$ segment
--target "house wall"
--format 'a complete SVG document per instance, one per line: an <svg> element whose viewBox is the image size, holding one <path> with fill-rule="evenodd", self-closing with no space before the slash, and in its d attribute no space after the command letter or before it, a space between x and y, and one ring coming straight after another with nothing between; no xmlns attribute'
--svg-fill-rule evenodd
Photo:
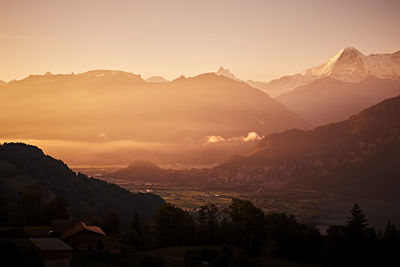
<svg viewBox="0 0 400 267"><path fill-rule="evenodd" d="M72 251L41 251L41 253L40 253L43 259L48 260L54 260L70 258L72 255Z"/></svg>
<svg viewBox="0 0 400 267"><path fill-rule="evenodd" d="M70 267L70 262L71 258L66 258L68 259L63 259L47 260L45 262L45 267Z"/></svg>
<svg viewBox="0 0 400 267"><path fill-rule="evenodd" d="M93 250L96 249L97 244L100 239L103 236L96 233L90 232L80 232L75 235L68 238L64 241L67 243L71 246L75 248L76 250L85 251L89 250L89 246L91 246Z"/></svg>

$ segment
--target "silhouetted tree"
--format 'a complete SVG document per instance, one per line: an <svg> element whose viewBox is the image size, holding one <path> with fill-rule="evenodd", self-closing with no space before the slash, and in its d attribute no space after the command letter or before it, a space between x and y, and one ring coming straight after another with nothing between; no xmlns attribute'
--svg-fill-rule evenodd
<svg viewBox="0 0 400 267"><path fill-rule="evenodd" d="M119 215L114 212L110 212L112 213L108 213L103 219L103 221L102 225L105 232L109 235L119 234L120 232L120 220Z"/></svg>
<svg viewBox="0 0 400 267"><path fill-rule="evenodd" d="M311 262L318 262L320 252L323 242L323 238L320 233L319 230L314 227L298 222L294 215L289 215L282 213L270 213L266 215L267 237L269 241L267 245L267 250L275 256L285 257Z"/></svg>
<svg viewBox="0 0 400 267"><path fill-rule="evenodd" d="M150 221L142 221L139 217L135 212L133 221L131 225L131 229L123 235L122 240L125 243L134 246L136 249L141 250L155 248L156 246L154 223Z"/></svg>
<svg viewBox="0 0 400 267"><path fill-rule="evenodd" d="M351 210L351 214L347 219L345 226L333 226L328 229L324 244L323 253L322 255L325 265L334 266L375 266L381 261L378 259L377 238L374 228L368 227L368 222L364 213L357 203Z"/></svg>
<svg viewBox="0 0 400 267"><path fill-rule="evenodd" d="M228 219L228 217L224 215L221 220L220 223L219 230L219 234L220 240L219 240L221 244L232 244L232 242L231 233L233 232L232 227L232 225Z"/></svg>
<svg viewBox="0 0 400 267"><path fill-rule="evenodd" d="M349 254L351 253L348 241L347 231L345 227L341 225L336 225L328 228L324 243L322 250L322 260L325 266L346 266L348 263L347 259L349 258Z"/></svg>
<svg viewBox="0 0 400 267"><path fill-rule="evenodd" d="M205 205L201 206L197 212L196 217L198 224L199 222L198 229L198 241L203 244L214 244L218 243L219 239L219 230L218 217L217 219L218 213L218 208L212 203L208 203Z"/></svg>
<svg viewBox="0 0 400 267"><path fill-rule="evenodd" d="M156 236L159 246L168 246L190 244L194 244L194 234L195 228L194 221L191 215L187 212L171 204L167 204L159 208L155 216L156 232Z"/></svg>
<svg viewBox="0 0 400 267"><path fill-rule="evenodd" d="M9 213L8 202L4 199L0 197L0 226L3 226L8 224L9 220Z"/></svg>
<svg viewBox="0 0 400 267"><path fill-rule="evenodd" d="M43 220L42 218L43 210L43 201L42 203L43 190L41 186L37 185L28 185L23 188L20 193L18 201L18 217L20 222L24 225L40 225Z"/></svg>
<svg viewBox="0 0 400 267"><path fill-rule="evenodd" d="M394 225L389 222L388 222L385 229L383 233L379 244L380 252L380 259L382 259L382 265L391 266L395 266L391 263L397 262L400 263L400 260L398 255L400 255L400 231L398 231Z"/></svg>
<svg viewBox="0 0 400 267"><path fill-rule="evenodd" d="M67 207L68 203L67 202L64 198L60 197L57 196L46 204L44 208L44 217L45 223L51 223L52 220L57 220L64 219L68 218L67 211Z"/></svg>
<svg viewBox="0 0 400 267"><path fill-rule="evenodd" d="M252 254L257 254L265 242L265 225L264 214L261 209L255 207L253 203L249 201L240 199L234 198L226 212L229 214L232 226L231 225L232 234L231 232L232 243L247 250Z"/></svg>
<svg viewBox="0 0 400 267"><path fill-rule="evenodd" d="M361 232L366 230L368 226L368 221L364 213L358 204L356 203L351 210L351 216L348 217L346 223L346 227L351 231L355 233L361 233Z"/></svg>
<svg viewBox="0 0 400 267"><path fill-rule="evenodd" d="M133 230L138 233L141 233L141 224L138 213L136 212L135 211L133 221L131 227L132 225L132 230Z"/></svg>

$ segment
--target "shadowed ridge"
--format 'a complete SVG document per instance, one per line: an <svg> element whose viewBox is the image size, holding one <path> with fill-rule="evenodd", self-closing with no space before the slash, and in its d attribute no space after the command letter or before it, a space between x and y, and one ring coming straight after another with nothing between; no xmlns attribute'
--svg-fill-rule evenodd
<svg viewBox="0 0 400 267"><path fill-rule="evenodd" d="M44 154L42 150L34 146L28 145L21 143L5 143L0 146L0 173L7 173L1 176L2 186L0 193L1 197L6 197L10 201L17 199L19 192L23 186L35 183L39 185L47 191L46 195L63 197L68 202L71 215L78 216L84 216L89 213L100 218L111 212L117 213L125 226L130 223L135 212L146 218L151 218L159 207L165 203L160 197L150 194L134 194L114 184L110 184L103 181L88 177L80 173L77 174L70 169L61 161ZM8 168L5 172L2 168Z"/></svg>
<svg viewBox="0 0 400 267"><path fill-rule="evenodd" d="M355 114L388 98L394 97L400 94L400 79L383 79L370 75L365 77L361 82L355 83L342 81L333 78L329 76L313 81L306 85L297 88L290 92L283 94L275 99L281 102L290 109L315 125L320 125L346 119L352 114Z"/></svg>
<svg viewBox="0 0 400 267"><path fill-rule="evenodd" d="M400 96L383 101L341 122L324 125L308 131L292 130L270 135L261 140L259 144L247 154L212 169L208 176L213 177L217 180L236 184L249 183L262 186L283 187L339 193L350 196L359 196L382 199L398 199L398 194L400 169L398 168L400 160L400 121L397 116L400 112Z"/></svg>

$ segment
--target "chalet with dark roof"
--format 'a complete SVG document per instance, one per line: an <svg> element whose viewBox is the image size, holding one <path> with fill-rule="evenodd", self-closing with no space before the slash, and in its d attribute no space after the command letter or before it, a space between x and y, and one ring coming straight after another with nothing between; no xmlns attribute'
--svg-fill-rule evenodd
<svg viewBox="0 0 400 267"><path fill-rule="evenodd" d="M72 247L77 250L82 251L89 251L97 249L99 245L102 246L101 239L105 234L103 230L99 226L88 225L80 220L79 222L61 234L61 238Z"/></svg>

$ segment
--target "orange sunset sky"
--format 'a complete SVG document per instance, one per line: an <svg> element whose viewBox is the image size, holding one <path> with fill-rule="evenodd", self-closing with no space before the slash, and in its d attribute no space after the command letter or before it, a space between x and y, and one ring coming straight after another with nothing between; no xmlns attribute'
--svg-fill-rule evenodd
<svg viewBox="0 0 400 267"><path fill-rule="evenodd" d="M0 80L22 79L30 74L82 72L93 69L117 69L140 74L145 78L155 75L160 75L168 79L173 79L181 75L191 76L216 70L220 65L229 68L240 78L267 81L271 79L301 71L311 66L317 65L334 55L343 47L354 46L365 54L374 53L391 53L399 49L400 39L400 0L360 1L297 1L176 1L105 1L101 0L67 1L29 1L0 0Z"/></svg>

